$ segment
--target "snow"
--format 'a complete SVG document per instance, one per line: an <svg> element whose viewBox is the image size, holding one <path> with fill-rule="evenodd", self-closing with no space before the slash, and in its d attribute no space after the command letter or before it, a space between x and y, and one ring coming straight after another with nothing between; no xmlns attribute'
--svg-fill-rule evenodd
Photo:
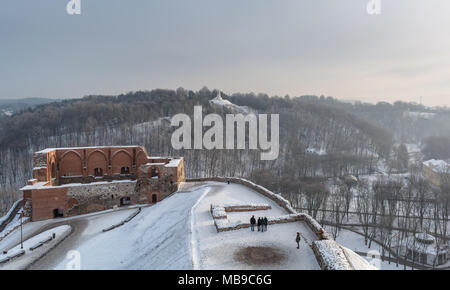
<svg viewBox="0 0 450 290"><path fill-rule="evenodd" d="M376 270L379 269L372 265L366 260L351 250L347 248L343 247L341 247L346 257L353 269L358 270Z"/></svg>
<svg viewBox="0 0 450 290"><path fill-rule="evenodd" d="M76 147L70 147L52 148L47 148L34 153L39 154L46 154L56 150L68 150L87 149L94 149L113 148L129 148L140 147L142 146L134 145L130 145L126 146L94 146Z"/></svg>
<svg viewBox="0 0 450 290"><path fill-rule="evenodd" d="M314 245L317 249L319 255L327 267L328 270L351 270L352 268L347 259L343 251L334 240L323 240L319 241L314 241Z"/></svg>
<svg viewBox="0 0 450 290"><path fill-rule="evenodd" d="M53 247L60 241L70 234L71 230L71 226L67 225L63 225L43 232L28 239L23 242L23 249L21 249L21 243L12 248L8 250L7 254L0 254L0 260L6 258L13 257L17 254L19 254L24 251L24 255L20 256L0 265L0 269L4 270L7 269L24 269L47 252ZM52 238L53 232L56 235L54 240ZM32 250L31 248L36 248Z"/></svg>
<svg viewBox="0 0 450 290"><path fill-rule="evenodd" d="M217 233L211 213L211 204L223 205L228 204L267 204L271 206L270 210L242 212L227 212L229 224L237 224L244 220L247 224L252 215L271 218L286 215L286 211L271 200L245 186L238 184L230 184L215 182L208 182L209 191L196 206L193 212L193 217L196 222L193 230L195 239L194 243L198 248L194 260L195 269L320 269L310 245L313 240L317 239L315 235L304 222L296 222L283 224L269 225L267 232L253 232L248 228L232 231ZM285 258L281 263L267 264L250 264L243 262L236 257L237 251L247 247L270 247L283 254ZM300 249L296 248L295 236L297 232L301 232L302 238ZM217 223L226 222L222 219L216 219Z"/></svg>
<svg viewBox="0 0 450 290"><path fill-rule="evenodd" d="M440 173L445 173L449 171L450 169L450 163L449 165L446 161L442 160L430 159L432 160L430 160L423 162L424 165L431 168L434 171Z"/></svg>
<svg viewBox="0 0 450 290"><path fill-rule="evenodd" d="M426 112L408 111L403 113L405 114L403 115L411 117L415 119L420 119L418 118L425 119L432 119L436 114L434 113Z"/></svg>
<svg viewBox="0 0 450 290"><path fill-rule="evenodd" d="M227 215L225 211L225 208L221 206L215 205L211 205L211 210L213 218L217 219L226 218L227 218Z"/></svg>
<svg viewBox="0 0 450 290"><path fill-rule="evenodd" d="M3 109L2 111L4 115L8 116L9 117L13 115L13 112L9 110L5 110Z"/></svg>
<svg viewBox="0 0 450 290"><path fill-rule="evenodd" d="M292 209L285 199L265 189L266 194L286 204L286 210L271 199L243 185L233 183L229 184L221 182L200 182L198 183L182 183L179 191L154 205L143 207L140 213L128 222L107 232L102 230L120 223L136 211L137 206L133 206L67 218L25 223L23 227L24 238L28 239L52 226L69 225L73 227L73 233L48 254L31 266L31 269L65 269L70 261L66 256L69 251L76 250L81 254L81 269L321 269L311 248L313 242L318 238L305 221L268 225L268 232L253 232L248 228L225 232L217 232L211 212L211 205L223 206L249 205L270 206L270 210L226 212L227 219L215 219L219 223L238 224L248 223L251 216L260 217L266 216L269 221L280 220L294 217ZM249 247L266 247L280 254L282 258L281 262L258 263L243 261L237 253ZM8 249L17 245L20 240L20 230L16 229L0 243L0 250ZM363 261L349 252L350 262L358 267L363 267ZM307 215L297 214L307 219L314 229L320 228L319 224ZM298 231L302 235L300 250L296 248L295 238ZM258 190L265 188L258 186Z"/></svg>
<svg viewBox="0 0 450 290"><path fill-rule="evenodd" d="M364 237L363 236L348 230L341 229L337 236L336 241L344 247L353 251L361 253L367 253L364 255L357 255L362 258L363 258L376 268L382 270L402 270L404 266L400 264L397 268L396 264L391 262L390 264L386 261L381 261L381 246L375 242L372 242L371 248L365 245Z"/></svg>
<svg viewBox="0 0 450 290"><path fill-rule="evenodd" d="M220 92L219 92L217 97L214 98L209 101L211 105L214 105L220 107L224 107L230 109L234 111L245 113L249 113L249 108L245 106L239 106L232 103L228 100L223 99L221 96Z"/></svg>
<svg viewBox="0 0 450 290"><path fill-rule="evenodd" d="M310 148L305 149L305 152L310 154L323 155L327 155L327 151L325 149L321 148L319 149L310 147Z"/></svg>
<svg viewBox="0 0 450 290"><path fill-rule="evenodd" d="M169 163L164 166L166 167L178 167L180 163L182 160L182 158L174 158L170 160Z"/></svg>
<svg viewBox="0 0 450 290"><path fill-rule="evenodd" d="M60 223L64 223L68 224L78 220L85 220L88 222L93 221L97 224L99 221L104 220L104 227L111 225L117 221L122 220L127 217L134 208L142 205L129 206L125 211L123 208L117 209L111 209L99 212L95 212L87 214L65 218L54 219L32 222L25 222L29 219L26 217L23 218L23 235L25 240L41 231L42 228L50 227ZM4 236L0 244L0 251L6 250L19 243L20 241L20 219L18 217L15 230L11 231L8 235ZM98 226L101 227L102 223Z"/></svg>
<svg viewBox="0 0 450 290"><path fill-rule="evenodd" d="M4 222L3 221L7 219L17 205L18 203L22 201L22 199L18 199L20 200L15 201L8 211L4 216L0 217L0 224Z"/></svg>
<svg viewBox="0 0 450 290"><path fill-rule="evenodd" d="M415 238L419 240L420 240L427 242L432 243L436 240L435 239L432 235L424 233L417 233L416 235L415 233Z"/></svg>
<svg viewBox="0 0 450 290"><path fill-rule="evenodd" d="M3 230L0 234L0 242L4 242L3 241L8 235L19 227L21 223L20 214L21 216L21 210L19 210L19 211L14 217ZM22 221L24 224L28 222L29 218L28 217L24 217L23 216ZM5 216L1 218L5 218L7 216ZM0 247L1 249L1 245Z"/></svg>
<svg viewBox="0 0 450 290"><path fill-rule="evenodd" d="M81 241L77 244L76 249L81 253L81 269L192 269L192 261L190 252L190 221L189 217L191 208L207 188L199 188L190 192L179 192L152 206L142 209L141 213L132 220L124 225L108 232L100 232L105 228L116 223L105 217L96 221L91 221L82 234ZM65 269L68 260L63 256L52 262L52 269Z"/></svg>

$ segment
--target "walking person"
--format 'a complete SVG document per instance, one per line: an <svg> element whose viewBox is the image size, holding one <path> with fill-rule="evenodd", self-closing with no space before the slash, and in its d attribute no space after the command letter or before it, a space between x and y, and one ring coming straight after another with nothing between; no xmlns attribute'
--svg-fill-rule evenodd
<svg viewBox="0 0 450 290"><path fill-rule="evenodd" d="M258 233L261 229L261 219L259 216L257 221Z"/></svg>
<svg viewBox="0 0 450 290"><path fill-rule="evenodd" d="M297 249L299 249L299 244L301 239L300 234L301 233L297 232L296 241L297 245Z"/></svg>
<svg viewBox="0 0 450 290"><path fill-rule="evenodd" d="M264 232L265 230L264 219L265 218L261 217L261 231Z"/></svg>
<svg viewBox="0 0 450 290"><path fill-rule="evenodd" d="M251 230L252 231L254 231L254 229L256 222L254 215L253 215L250 220Z"/></svg>

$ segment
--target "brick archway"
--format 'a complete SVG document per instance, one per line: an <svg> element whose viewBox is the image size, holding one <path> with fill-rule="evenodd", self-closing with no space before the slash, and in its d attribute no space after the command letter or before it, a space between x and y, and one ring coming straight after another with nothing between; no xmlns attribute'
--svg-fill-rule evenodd
<svg viewBox="0 0 450 290"><path fill-rule="evenodd" d="M95 150L89 154L87 161L87 165L88 175L92 176L96 176L96 171L100 171L98 170L101 169L102 174L106 174L108 172L107 169L107 158L104 152L103 152L99 150Z"/></svg>
<svg viewBox="0 0 450 290"><path fill-rule="evenodd" d="M128 167L128 173L132 167L132 157L130 153L124 150L120 150L120 151L115 152L113 156L112 157L112 173L115 174L122 174L122 168Z"/></svg>
<svg viewBox="0 0 450 290"><path fill-rule="evenodd" d="M62 155L61 159L59 163L59 175L62 176L81 176L83 175L82 170L82 161L81 157L77 152L73 151L68 151Z"/></svg>

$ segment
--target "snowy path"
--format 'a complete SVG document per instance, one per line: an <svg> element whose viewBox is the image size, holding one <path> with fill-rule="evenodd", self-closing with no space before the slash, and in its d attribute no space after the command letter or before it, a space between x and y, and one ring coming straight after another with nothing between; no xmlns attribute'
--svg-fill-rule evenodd
<svg viewBox="0 0 450 290"><path fill-rule="evenodd" d="M9 250L7 254L0 254L0 261L4 258L10 258L10 260L4 263L0 264L0 270L7 270L18 269L22 270L26 269L34 262L47 253L59 243L67 237L72 231L72 227L68 225L62 225L43 232L23 242L23 248L20 244ZM22 252L25 254L19 256L14 256ZM51 238L54 233L55 237ZM15 257L16 257L12 259L9 257Z"/></svg>
<svg viewBox="0 0 450 290"><path fill-rule="evenodd" d="M36 269L65 269L67 264L70 260L65 258L65 254L70 250L78 250L81 258L81 269L192 269L192 263L190 247L190 229L189 216L191 208L202 194L206 188L200 188L191 192L178 192L153 206L142 209L141 213L128 223L121 227L105 233L100 231L105 227L115 222L102 219L90 220L75 243L71 243L69 247L61 245L50 255L41 260L32 267Z"/></svg>
<svg viewBox="0 0 450 290"><path fill-rule="evenodd" d="M263 211L229 213L228 215L231 221L241 220L246 222L252 215L259 216L276 216L288 214L280 207L271 200L242 185L213 182L209 182L209 192L199 203L194 211L196 240L194 244L198 247L198 260L196 264L198 269L320 269L313 252L308 244L317 239L314 234L305 223L301 222L274 225L270 225L267 232L252 232L248 229L217 233L210 211L210 204L253 203L265 203L271 205L272 209ZM296 248L295 238L296 232L300 232L303 238L299 249Z"/></svg>

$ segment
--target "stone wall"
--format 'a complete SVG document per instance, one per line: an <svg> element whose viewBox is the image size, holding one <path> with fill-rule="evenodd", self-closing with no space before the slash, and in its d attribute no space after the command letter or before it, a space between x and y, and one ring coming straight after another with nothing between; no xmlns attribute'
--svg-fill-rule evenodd
<svg viewBox="0 0 450 290"><path fill-rule="evenodd" d="M58 180L58 184L56 185L61 185L75 183L80 183L85 184L97 182L109 182L115 180L136 180L138 175L134 174L115 174L110 176L108 175L101 177L87 176L74 176L60 177Z"/></svg>
<svg viewBox="0 0 450 290"><path fill-rule="evenodd" d="M46 167L47 165L47 154L35 154L34 157L34 167Z"/></svg>
<svg viewBox="0 0 450 290"><path fill-rule="evenodd" d="M89 212L103 210L121 206L121 199L124 197L130 197L130 204L147 203L147 196L142 196L135 191L136 181L125 181L123 182L113 182L109 184L102 183L98 184L94 183L83 185L72 186L68 188L67 195L68 200L65 211L67 216L89 213Z"/></svg>
<svg viewBox="0 0 450 290"><path fill-rule="evenodd" d="M354 269L351 265L342 249L338 243L333 240L324 240L320 241L314 241L312 244L312 248L316 258L322 270L352 270Z"/></svg>

